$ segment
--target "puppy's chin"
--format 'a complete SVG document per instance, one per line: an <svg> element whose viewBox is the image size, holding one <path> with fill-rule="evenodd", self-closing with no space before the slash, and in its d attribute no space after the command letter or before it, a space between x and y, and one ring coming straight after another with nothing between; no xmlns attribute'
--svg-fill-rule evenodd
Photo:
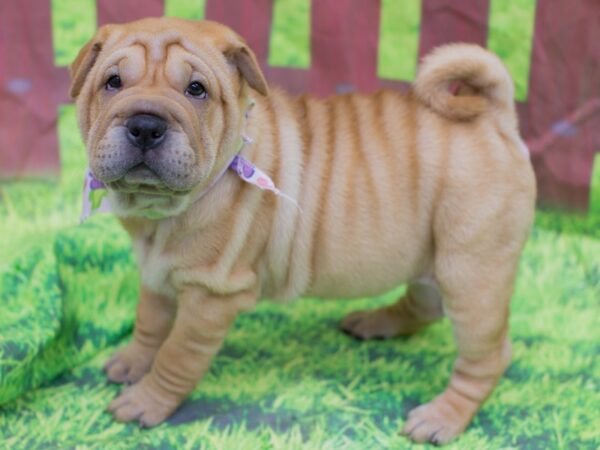
<svg viewBox="0 0 600 450"><path fill-rule="evenodd" d="M144 191L128 192L108 189L108 197L112 211L119 217L140 217L153 220L158 220L179 215L189 206L191 194L174 193L170 194Z"/></svg>
<svg viewBox="0 0 600 450"><path fill-rule="evenodd" d="M115 181L107 183L110 189L123 193L134 194L163 195L182 195L189 191L176 191L172 189L151 169L147 165L140 163L127 171L122 177Z"/></svg>
<svg viewBox="0 0 600 450"><path fill-rule="evenodd" d="M153 170L144 163L141 163L130 169L124 176L123 180L126 184L134 186L138 185L143 186L153 187L159 190L166 187L164 182L160 178Z"/></svg>
<svg viewBox="0 0 600 450"><path fill-rule="evenodd" d="M175 191L171 189L151 170L147 166L140 164L129 171L120 179L108 184L110 204L115 214L121 217L141 217L154 220L158 220L180 214L189 204L190 191Z"/></svg>

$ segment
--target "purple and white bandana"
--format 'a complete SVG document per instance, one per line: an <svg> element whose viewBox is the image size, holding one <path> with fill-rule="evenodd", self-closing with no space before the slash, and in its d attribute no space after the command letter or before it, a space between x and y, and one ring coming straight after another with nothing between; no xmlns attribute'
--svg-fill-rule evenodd
<svg viewBox="0 0 600 450"><path fill-rule="evenodd" d="M107 190L105 184L99 180L95 178L90 169L87 167L85 174L83 192L82 211L80 217L80 223L83 222L93 214L99 212L110 212L111 210L107 197Z"/></svg>
<svg viewBox="0 0 600 450"><path fill-rule="evenodd" d="M277 195L291 202L298 208L296 200L285 194L277 188L271 178L252 163L237 153L227 168L236 173L243 181L256 186L262 190L270 191ZM82 213L80 218L80 222L84 221L92 215L98 212L111 212L110 205L106 196L107 192L106 187L104 183L95 178L90 169L88 168L85 175L83 198ZM204 196L216 183L223 175L224 175L225 170L217 176L206 190L200 194L198 198ZM243 135L244 142L249 144L252 140Z"/></svg>
<svg viewBox="0 0 600 450"><path fill-rule="evenodd" d="M275 185L271 178L249 161L238 154L233 159L228 168L236 172L239 177L244 181L250 184L252 184L258 187L262 190L267 190L272 192L279 196L280 196L293 203L297 208L298 206L296 200L279 190Z"/></svg>

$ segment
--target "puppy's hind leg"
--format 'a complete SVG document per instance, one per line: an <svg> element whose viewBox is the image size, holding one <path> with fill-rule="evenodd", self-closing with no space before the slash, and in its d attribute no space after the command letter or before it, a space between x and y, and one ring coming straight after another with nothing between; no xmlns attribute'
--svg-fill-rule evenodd
<svg viewBox="0 0 600 450"><path fill-rule="evenodd" d="M512 294L520 254L526 235L525 230L529 219L500 207L496 214L483 220L480 215L471 220L453 221L462 225L438 234L435 262L435 274L442 293L445 313L452 323L458 354L448 385L445 391L431 401L412 410L402 432L417 442L447 443L463 431L486 399L491 394L510 362L511 348L508 338L509 301Z"/></svg>
<svg viewBox="0 0 600 450"><path fill-rule="evenodd" d="M442 298L434 281L423 278L410 283L407 290L406 294L395 303L391 305L373 310L357 311L345 317L340 326L343 331L359 339L383 339L401 335L410 335L442 317Z"/></svg>

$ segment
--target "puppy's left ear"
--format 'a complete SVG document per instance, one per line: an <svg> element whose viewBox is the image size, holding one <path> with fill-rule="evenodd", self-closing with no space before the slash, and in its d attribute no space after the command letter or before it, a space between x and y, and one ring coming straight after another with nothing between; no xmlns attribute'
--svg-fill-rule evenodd
<svg viewBox="0 0 600 450"><path fill-rule="evenodd" d="M224 52L226 57L235 65L243 77L249 85L251 87L264 96L268 96L268 88L267 83L261 70L254 54L245 44L239 44L233 46Z"/></svg>

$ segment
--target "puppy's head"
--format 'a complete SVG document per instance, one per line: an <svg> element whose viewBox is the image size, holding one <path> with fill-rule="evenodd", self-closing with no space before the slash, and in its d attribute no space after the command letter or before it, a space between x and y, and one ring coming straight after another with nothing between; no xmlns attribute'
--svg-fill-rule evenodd
<svg viewBox="0 0 600 450"><path fill-rule="evenodd" d="M178 213L220 172L237 151L246 108L253 89L263 95L267 95L267 85L252 52L238 35L223 25L206 21L195 22L178 19L152 18L121 25L107 25L99 29L93 39L83 47L71 67L72 84L70 93L77 103L79 124L86 144L90 167L95 177L104 182L112 194L111 203L119 214L159 217Z"/></svg>

